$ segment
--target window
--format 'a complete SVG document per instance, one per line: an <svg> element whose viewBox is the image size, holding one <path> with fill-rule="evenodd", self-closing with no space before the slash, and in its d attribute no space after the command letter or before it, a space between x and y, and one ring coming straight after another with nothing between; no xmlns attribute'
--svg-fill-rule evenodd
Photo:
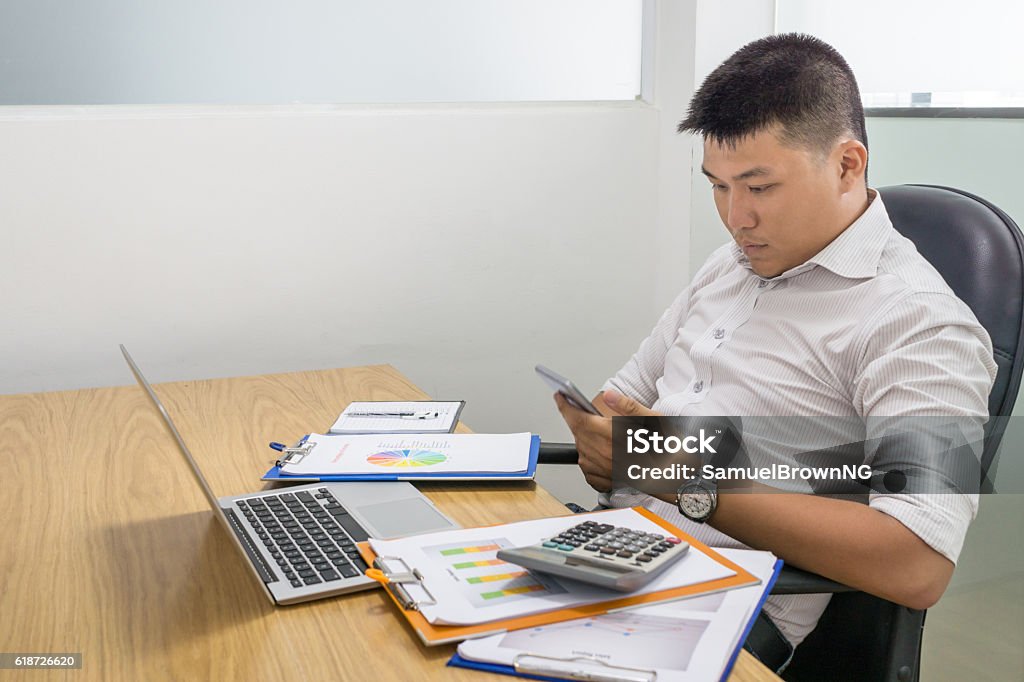
<svg viewBox="0 0 1024 682"><path fill-rule="evenodd" d="M813 34L834 46L848 60L858 79L865 106L877 113L886 108L926 109L945 108L1024 108L1024 42L1019 39L1019 29L1024 23L1024 4L993 0L900 0L896 2L865 0L851 6L817 0L778 0L776 27L779 32L795 31Z"/></svg>
<svg viewBox="0 0 1024 682"><path fill-rule="evenodd" d="M178 103L241 104L567 100L633 100L640 91L642 0L373 0L174 0L0 0L0 104L145 104Z"/></svg>

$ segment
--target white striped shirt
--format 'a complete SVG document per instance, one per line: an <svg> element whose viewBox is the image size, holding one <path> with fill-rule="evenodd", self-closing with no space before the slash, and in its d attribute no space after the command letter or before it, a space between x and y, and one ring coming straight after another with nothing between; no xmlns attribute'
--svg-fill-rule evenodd
<svg viewBox="0 0 1024 682"><path fill-rule="evenodd" d="M665 415L858 417L855 421L882 416L952 416L971 419L978 432L967 436L977 442L987 415L987 398L996 374L990 339L973 314L911 243L893 228L880 196L873 191L873 201L860 217L809 261L768 280L755 275L739 247L731 243L715 251L622 369L606 385ZM869 505L899 520L939 553L956 563L968 525L978 510L976 494L905 495L872 493ZM764 608L791 642L798 645L814 627L830 595L771 596ZM741 543L707 525L691 523L672 505L626 489L602 496L602 503L617 507L641 504L713 547L744 547Z"/></svg>

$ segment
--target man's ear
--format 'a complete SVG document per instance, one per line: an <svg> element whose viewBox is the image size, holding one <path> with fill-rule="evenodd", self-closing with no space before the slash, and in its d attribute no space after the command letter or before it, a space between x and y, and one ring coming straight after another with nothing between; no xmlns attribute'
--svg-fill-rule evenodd
<svg viewBox="0 0 1024 682"><path fill-rule="evenodd" d="M849 139L839 143L836 151L839 157L840 171L840 181L844 191L850 191L864 178L866 170L868 154L866 147L859 140Z"/></svg>

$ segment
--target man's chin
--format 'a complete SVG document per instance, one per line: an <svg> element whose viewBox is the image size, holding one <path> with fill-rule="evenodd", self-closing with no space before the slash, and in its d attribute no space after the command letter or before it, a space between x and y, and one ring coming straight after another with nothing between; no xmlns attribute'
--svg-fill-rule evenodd
<svg viewBox="0 0 1024 682"><path fill-rule="evenodd" d="M751 270L758 276L764 279L770 279L782 274L784 270L767 266L755 264L751 261Z"/></svg>

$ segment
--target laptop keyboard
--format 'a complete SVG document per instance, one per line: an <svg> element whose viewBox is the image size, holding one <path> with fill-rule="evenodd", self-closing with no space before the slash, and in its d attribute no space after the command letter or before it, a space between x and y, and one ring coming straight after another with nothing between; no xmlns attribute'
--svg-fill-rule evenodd
<svg viewBox="0 0 1024 682"><path fill-rule="evenodd" d="M303 587L355 577L364 573L367 568L354 543L368 539L366 532L347 512L326 487L312 490L255 497L237 501L237 505L293 587Z"/></svg>

